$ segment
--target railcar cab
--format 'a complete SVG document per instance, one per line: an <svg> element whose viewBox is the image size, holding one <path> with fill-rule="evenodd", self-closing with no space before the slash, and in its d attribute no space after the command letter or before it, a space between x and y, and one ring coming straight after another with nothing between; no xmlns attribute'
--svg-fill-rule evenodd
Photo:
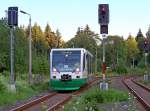
<svg viewBox="0 0 150 111"><path fill-rule="evenodd" d="M89 75L92 71L92 54L89 53L89 52L82 48L64 48L60 49L52 49L50 55L50 83L53 89L58 90L66 90L75 89L79 89L80 87L81 86L86 83Z"/></svg>

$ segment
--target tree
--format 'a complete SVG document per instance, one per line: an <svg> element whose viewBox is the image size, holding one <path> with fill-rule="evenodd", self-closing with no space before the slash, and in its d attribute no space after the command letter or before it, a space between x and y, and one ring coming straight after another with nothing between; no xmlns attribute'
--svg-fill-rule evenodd
<svg viewBox="0 0 150 111"><path fill-rule="evenodd" d="M146 34L147 39L150 41L150 25Z"/></svg>
<svg viewBox="0 0 150 111"><path fill-rule="evenodd" d="M143 61L144 55L143 57L144 49L144 41L145 39L142 33L141 29L139 29L139 33L138 31L136 38L137 44L139 51L139 53L137 57L137 62L140 63L141 63L142 59Z"/></svg>
<svg viewBox="0 0 150 111"><path fill-rule="evenodd" d="M94 55L95 55L96 51L95 53L96 50L95 49L97 46L95 38L98 38L98 34L96 34L92 31L90 29L88 25L86 25L86 27L84 29L78 28L76 33L75 37L68 41L67 43L67 47L83 48L84 48L88 50Z"/></svg>
<svg viewBox="0 0 150 111"><path fill-rule="evenodd" d="M4 19L0 19L0 64L2 67L0 68L5 67L8 71L9 69L9 59L10 61L9 54L9 28L7 24L6 25L6 20Z"/></svg>
<svg viewBox="0 0 150 111"><path fill-rule="evenodd" d="M136 38L135 39L136 41L140 41L138 40L144 37L142 33L141 29L139 29L139 33L138 31Z"/></svg>
<svg viewBox="0 0 150 111"><path fill-rule="evenodd" d="M14 35L15 37L15 49L14 47L15 51L15 70L20 73L23 73L27 71L28 67L28 60L27 62L28 58L28 41L25 36L24 34L24 30L20 28L16 28L15 31ZM22 66L22 68L19 67Z"/></svg>
<svg viewBox="0 0 150 111"><path fill-rule="evenodd" d="M148 32L146 33L146 37L148 41L148 52L150 52L150 27L149 25ZM148 56L148 62L150 65L150 53Z"/></svg>
<svg viewBox="0 0 150 111"><path fill-rule="evenodd" d="M96 60L98 60L96 57L97 56L96 52L97 54L98 47L96 41L98 37L99 39L98 34L96 34L92 31L91 30L87 24L86 27L84 29L80 28L78 28L76 33L75 37L70 40L66 43L67 45L66 47L82 48L84 48L93 54L94 57L92 58L95 59L95 60L95 64L97 62ZM98 52L99 54L99 51ZM94 67L94 64L93 65Z"/></svg>
<svg viewBox="0 0 150 111"><path fill-rule="evenodd" d="M55 48L55 33L51 31L51 29L48 23L45 28L45 30L44 34L46 42L47 42L48 48L50 51L54 46Z"/></svg>
<svg viewBox="0 0 150 111"><path fill-rule="evenodd" d="M32 40L34 48L36 49L36 53L39 55L43 53L45 53L46 48L46 44L43 33L40 27L41 26L36 25L38 24L36 22L32 28Z"/></svg>
<svg viewBox="0 0 150 111"><path fill-rule="evenodd" d="M112 69L115 70L117 66L121 66L120 65L124 66L126 65L127 57L127 48L124 41L123 37L121 37L116 35L114 36L108 36L105 43L106 45L106 62L109 67L110 65ZM121 61L124 61L124 63L123 65Z"/></svg>
<svg viewBox="0 0 150 111"><path fill-rule="evenodd" d="M139 29L139 32L137 34L136 39L138 47L140 52L139 52L142 57L144 50L143 46L144 47L143 43L144 45L144 39L145 39L141 31L141 29Z"/></svg>
<svg viewBox="0 0 150 111"><path fill-rule="evenodd" d="M149 43L148 47L149 46L148 48L150 53L150 27L149 25L148 32L146 34L146 38L148 41L148 45Z"/></svg>
<svg viewBox="0 0 150 111"><path fill-rule="evenodd" d="M56 47L59 48L61 44L61 34L57 28L56 33Z"/></svg>
<svg viewBox="0 0 150 111"><path fill-rule="evenodd" d="M130 34L128 38L126 41L126 43L128 51L128 61L133 64L132 65L134 68L134 64L136 57L137 59L137 55L139 54L139 49L138 49L136 40L134 38L134 36L133 38Z"/></svg>
<svg viewBox="0 0 150 111"><path fill-rule="evenodd" d="M27 67L28 53L28 43L24 33L24 30L21 28L19 27L14 29L14 34L13 32L14 36L14 51L15 65L14 63L15 67L15 72L23 73L27 71ZM9 66L10 62L10 31L8 26L5 22L4 20L0 20L0 40L1 38L0 43L0 64L8 70L10 70L10 64Z"/></svg>

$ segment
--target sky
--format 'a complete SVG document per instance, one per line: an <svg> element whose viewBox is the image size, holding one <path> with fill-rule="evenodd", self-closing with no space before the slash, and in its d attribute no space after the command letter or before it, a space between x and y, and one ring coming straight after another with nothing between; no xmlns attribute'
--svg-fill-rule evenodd
<svg viewBox="0 0 150 111"><path fill-rule="evenodd" d="M145 34L148 30L148 28L150 24L150 0L1 0L0 3L0 18L6 16L5 11L9 9L7 8L13 6L18 6L19 10L22 10L31 14L32 22L32 26L36 22L40 25L43 31L44 31L46 24L48 23L53 31L59 30L62 36L63 40L67 41L74 37L76 33L78 27L83 27L83 28L88 24L92 31L99 34L100 32L100 27L98 23L98 4L105 4L103 3L109 4L110 16L109 31L109 35L117 35L122 36L126 39L130 33L134 38L137 34L139 30L140 27L145 37ZM19 25L23 25L27 26L29 22L29 18L28 16L21 13L19 13Z"/></svg>

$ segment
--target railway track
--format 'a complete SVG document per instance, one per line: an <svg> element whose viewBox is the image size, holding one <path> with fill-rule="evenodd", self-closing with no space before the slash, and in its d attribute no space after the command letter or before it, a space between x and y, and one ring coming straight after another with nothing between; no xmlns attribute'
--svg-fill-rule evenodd
<svg viewBox="0 0 150 111"><path fill-rule="evenodd" d="M99 81L99 79L97 78L93 80L86 85L87 86L81 87L81 89L74 92L64 93L59 93L53 92L46 95L30 102L22 105L16 108L9 110L12 111L56 111L58 109L62 108L62 105L69 101L72 97L74 95L76 95L86 90L92 86L98 83Z"/></svg>
<svg viewBox="0 0 150 111"><path fill-rule="evenodd" d="M129 78L125 78L123 81L123 82L127 87L137 98L139 102L143 104L143 105L147 111L150 111L150 89L143 85L135 81L134 77L128 77Z"/></svg>

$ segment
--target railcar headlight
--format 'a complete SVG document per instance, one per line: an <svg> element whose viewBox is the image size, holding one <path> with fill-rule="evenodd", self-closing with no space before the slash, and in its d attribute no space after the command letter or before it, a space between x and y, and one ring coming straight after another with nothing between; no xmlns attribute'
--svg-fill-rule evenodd
<svg viewBox="0 0 150 111"><path fill-rule="evenodd" d="M79 68L76 68L76 72L79 72Z"/></svg>
<svg viewBox="0 0 150 111"><path fill-rule="evenodd" d="M56 68L53 68L53 72L57 72Z"/></svg>

